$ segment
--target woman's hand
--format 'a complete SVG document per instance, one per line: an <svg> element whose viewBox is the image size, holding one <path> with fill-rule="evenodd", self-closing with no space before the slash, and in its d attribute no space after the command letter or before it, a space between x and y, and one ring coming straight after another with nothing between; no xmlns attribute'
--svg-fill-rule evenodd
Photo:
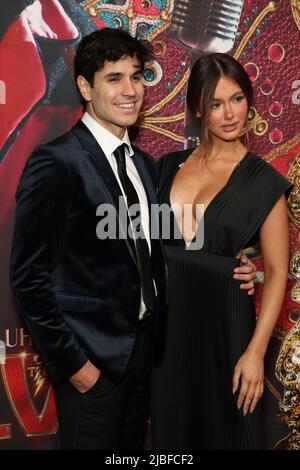
<svg viewBox="0 0 300 470"><path fill-rule="evenodd" d="M238 410L243 404L243 409L244 417L250 409L250 413L253 413L256 406L263 393L264 385L264 365L263 358L261 355L251 352L246 351L240 358L235 367L233 379L233 394L236 392L240 384L240 391L237 403ZM241 384L239 383L241 378Z"/></svg>

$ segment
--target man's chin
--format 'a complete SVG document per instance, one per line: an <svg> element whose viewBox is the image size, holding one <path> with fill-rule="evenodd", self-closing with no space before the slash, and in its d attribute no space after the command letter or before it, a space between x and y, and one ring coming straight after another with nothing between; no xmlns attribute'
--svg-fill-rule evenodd
<svg viewBox="0 0 300 470"><path fill-rule="evenodd" d="M129 117L129 116L121 122L119 122L120 127L129 127L133 125L137 122L138 116L134 115L136 116Z"/></svg>

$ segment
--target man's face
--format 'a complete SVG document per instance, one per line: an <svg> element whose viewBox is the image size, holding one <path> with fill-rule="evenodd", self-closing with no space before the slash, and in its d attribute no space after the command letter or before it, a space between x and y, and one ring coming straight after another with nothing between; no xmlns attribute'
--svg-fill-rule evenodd
<svg viewBox="0 0 300 470"><path fill-rule="evenodd" d="M92 117L104 127L119 138L122 138L126 127L135 124L143 102L144 94L144 89L141 65L136 57L125 56L116 62L106 61L103 68L94 74L94 82L92 87L81 75L77 79L77 83L81 93L87 102L87 110Z"/></svg>

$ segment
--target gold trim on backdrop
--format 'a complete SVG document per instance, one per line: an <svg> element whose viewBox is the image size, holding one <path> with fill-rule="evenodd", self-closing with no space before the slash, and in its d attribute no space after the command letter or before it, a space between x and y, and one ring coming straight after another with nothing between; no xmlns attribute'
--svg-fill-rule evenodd
<svg viewBox="0 0 300 470"><path fill-rule="evenodd" d="M284 393L282 398L279 403L279 407L282 418L289 428L290 432L287 436L279 441L275 446L276 449L293 450L300 450L300 384L299 380L300 370L300 320L295 324L287 333L282 342L275 367L275 372L276 378L280 381L284 388Z"/></svg>
<svg viewBox="0 0 300 470"><path fill-rule="evenodd" d="M156 112L161 110L166 104L174 98L181 89L187 82L190 74L190 69L188 69L184 74L182 78L169 95L165 96L161 101L157 103L152 107L140 113L140 116L148 116Z"/></svg>
<svg viewBox="0 0 300 470"><path fill-rule="evenodd" d="M297 134L293 137L283 144L277 147L266 155L266 156L262 158L269 163L273 161L280 156L284 155L294 147L300 143L300 133L298 134Z"/></svg>
<svg viewBox="0 0 300 470"><path fill-rule="evenodd" d="M300 0L291 0L291 4L292 14L294 18L296 24L299 30L300 30Z"/></svg>
<svg viewBox="0 0 300 470"><path fill-rule="evenodd" d="M168 137L175 141L182 143L184 142L184 138L166 129L160 128L154 125L149 123L144 123L146 124L140 124L138 127L146 129L151 130L166 137Z"/></svg>
<svg viewBox="0 0 300 470"><path fill-rule="evenodd" d="M185 113L181 113L173 116L153 117L148 117L144 118L142 122L151 123L173 122L179 121L184 119L185 115Z"/></svg>
<svg viewBox="0 0 300 470"><path fill-rule="evenodd" d="M294 279L298 281L300 281L300 250L294 253L290 261L290 272Z"/></svg>
<svg viewBox="0 0 300 470"><path fill-rule="evenodd" d="M260 13L255 20L244 36L234 54L234 58L237 59L239 58L243 51L250 38L254 33L257 28L261 22L268 14L268 13L273 12L276 10L276 5L274 1L271 1Z"/></svg>
<svg viewBox="0 0 300 470"><path fill-rule="evenodd" d="M297 227L300 227L300 151L294 159L291 164L288 172L287 177L294 186L293 189L288 198L288 212L290 217ZM294 296L295 294L293 291L292 293Z"/></svg>
<svg viewBox="0 0 300 470"><path fill-rule="evenodd" d="M248 131L252 130L255 135L259 136L263 136L267 131L269 126L268 127L268 122L262 119L262 118L259 114L254 106L251 106L251 107L248 114ZM241 131L240 136L242 136L246 134L246 128L244 127Z"/></svg>
<svg viewBox="0 0 300 470"><path fill-rule="evenodd" d="M185 85L187 83L190 73L190 69L187 69L179 83L175 87L170 94L166 96L159 102L150 108L142 112L137 123L137 127L147 129L169 138L175 141L180 143L184 143L184 137L173 132L167 129L162 128L155 125L155 124L166 123L170 123L182 120L184 120L185 114L184 112L171 116L149 117L154 113L160 111L168 102L172 100Z"/></svg>
<svg viewBox="0 0 300 470"><path fill-rule="evenodd" d="M300 304L300 282L296 282L296 283L293 287L291 291L291 300L295 303L296 303Z"/></svg>

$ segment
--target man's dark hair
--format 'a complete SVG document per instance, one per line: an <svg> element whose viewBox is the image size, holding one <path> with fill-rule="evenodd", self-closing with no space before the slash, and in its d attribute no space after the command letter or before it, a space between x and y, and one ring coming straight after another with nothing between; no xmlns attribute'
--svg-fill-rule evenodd
<svg viewBox="0 0 300 470"><path fill-rule="evenodd" d="M127 32L121 29L105 28L93 32L83 38L79 43L76 54L74 67L75 81L80 74L93 86L94 73L103 68L106 61L111 61L115 62L127 55L131 57L136 56L143 70L145 62L153 58L151 45L148 42L134 38Z"/></svg>

